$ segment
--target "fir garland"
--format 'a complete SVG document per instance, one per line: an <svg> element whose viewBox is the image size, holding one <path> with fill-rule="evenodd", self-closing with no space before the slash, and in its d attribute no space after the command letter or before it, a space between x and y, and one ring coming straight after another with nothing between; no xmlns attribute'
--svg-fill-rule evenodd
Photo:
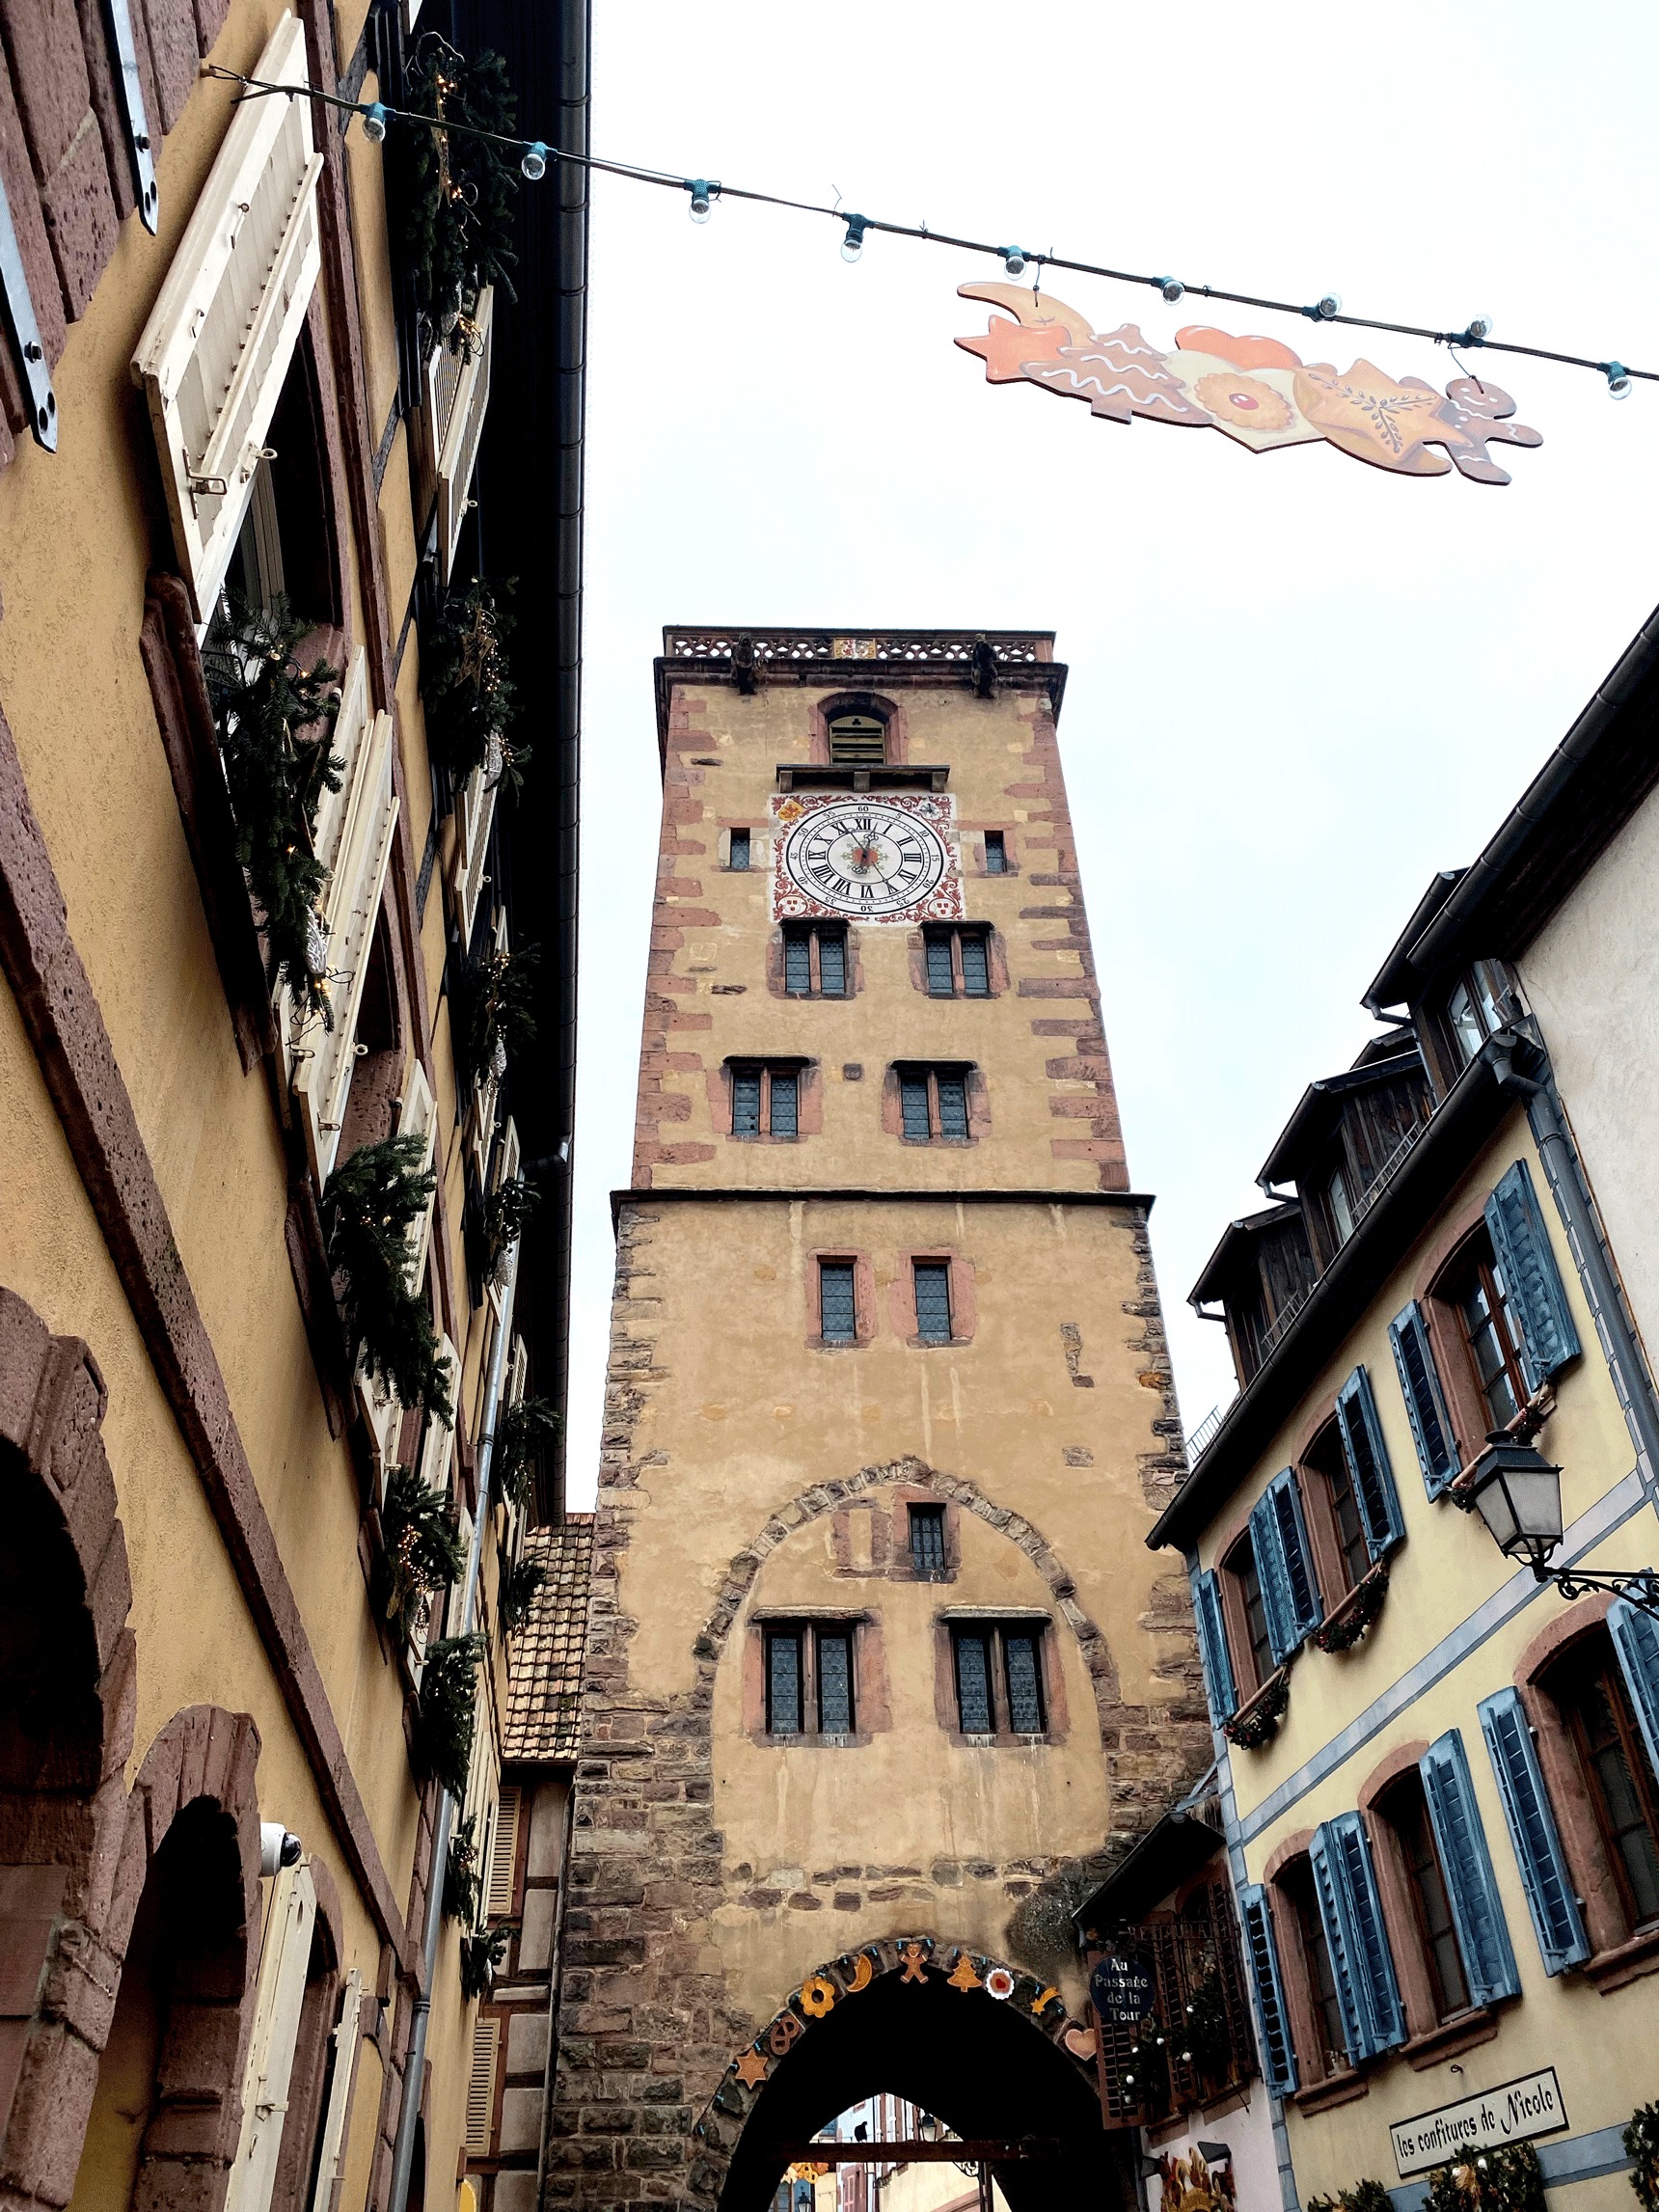
<svg viewBox="0 0 1659 2212"><path fill-rule="evenodd" d="M464 1795L470 1767L476 1720L477 1672L484 1654L484 1637L475 1633L434 1641L427 1649L420 1692L418 1734L421 1755L427 1768L458 1799Z"/></svg>
<svg viewBox="0 0 1659 2212"><path fill-rule="evenodd" d="M480 1877L477 1857L475 1815L469 1815L455 1824L447 1855L442 1907L446 1915L467 1928L475 1926L478 1913Z"/></svg>
<svg viewBox="0 0 1659 2212"><path fill-rule="evenodd" d="M1622 2136L1623 2148L1633 2162L1629 2179L1643 2212L1659 2212L1659 2104L1650 2102L1636 2109Z"/></svg>
<svg viewBox="0 0 1659 2212"><path fill-rule="evenodd" d="M371 1377L388 1381L404 1406L423 1406L448 1426L453 1421L447 1370L427 1301L409 1280L409 1230L424 1212L435 1186L434 1174L422 1170L423 1141L412 1133L362 1147L332 1174L323 1196L332 1266L345 1280L343 1302L354 1352L361 1352Z"/></svg>
<svg viewBox="0 0 1659 2212"><path fill-rule="evenodd" d="M1348 1651L1358 1644L1380 1613L1389 1587L1389 1571L1380 1562L1363 1577L1334 1619L1325 1621L1311 1639L1319 1650L1333 1653Z"/></svg>
<svg viewBox="0 0 1659 2212"><path fill-rule="evenodd" d="M1231 1742L1242 1749L1253 1750L1265 1744L1275 1733L1289 1704L1289 1676L1281 1670L1242 1712L1225 1723L1223 1732Z"/></svg>
<svg viewBox="0 0 1659 2212"><path fill-rule="evenodd" d="M498 1287L504 1278L507 1260L540 1196L527 1181L517 1177L492 1191L484 1206L485 1280Z"/></svg>
<svg viewBox="0 0 1659 2212"><path fill-rule="evenodd" d="M515 789L526 754L509 753L503 734L516 715L515 693L501 642L513 624L491 585L480 580L447 593L435 618L422 632L421 684L429 751L462 780L479 767L489 768L493 783L511 773ZM515 587L510 580L501 586L503 597Z"/></svg>
<svg viewBox="0 0 1659 2212"><path fill-rule="evenodd" d="M1121 2079L1126 2091L1133 2091L1131 2103L1154 2115L1169 2109L1172 2093L1166 2040L1154 2016L1150 2015L1137 2025L1134 2040L1125 2056Z"/></svg>
<svg viewBox="0 0 1659 2212"><path fill-rule="evenodd" d="M537 1562L524 1557L513 1563L502 1556L498 1609L503 1636L517 1634L528 1621L533 1599L546 1581L545 1569Z"/></svg>
<svg viewBox="0 0 1659 2212"><path fill-rule="evenodd" d="M457 1057L464 1074L476 1081L503 1073L509 1057L528 1049L538 1032L532 1009L532 975L539 960L539 947L531 943L520 950L482 955L467 962L455 992Z"/></svg>
<svg viewBox="0 0 1659 2212"><path fill-rule="evenodd" d="M203 662L236 833L234 851L263 915L269 981L284 980L300 1007L332 1024L325 986L327 942L315 912L327 875L311 848L316 814L324 792L340 790L343 764L330 744L340 703L339 671L319 659L306 671L293 660L293 648L311 628L281 598L265 611L236 599L229 615L216 618L204 646Z"/></svg>
<svg viewBox="0 0 1659 2212"><path fill-rule="evenodd" d="M476 2001L485 1996L504 1958L508 1943L518 1924L503 1920L489 1928L462 1937L460 1949L460 1981L463 1998Z"/></svg>
<svg viewBox="0 0 1659 2212"><path fill-rule="evenodd" d="M1545 2212L1544 2189L1537 2153L1530 2142L1480 2149L1467 2143L1460 2144L1450 2162L1430 2173L1425 2212Z"/></svg>
<svg viewBox="0 0 1659 2212"><path fill-rule="evenodd" d="M1306 2212L1393 2212L1393 2200L1385 2185L1373 2178L1365 2178L1348 2189L1338 2192L1335 2196L1309 2198Z"/></svg>
<svg viewBox="0 0 1659 2212"><path fill-rule="evenodd" d="M506 270L517 259L513 250L518 175L489 141L437 128L402 127L389 140L392 195L401 209L403 248L431 343L442 338L458 353L473 343L466 325L485 286L498 285L509 299L516 297ZM402 105L441 125L445 121L511 136L517 107L501 55L486 50L470 60L434 32L420 38L406 62Z"/></svg>
<svg viewBox="0 0 1659 2212"><path fill-rule="evenodd" d="M451 1518L449 1501L408 1467L394 1466L389 1475L381 1516L388 1588L384 1605L385 1618L394 1624L405 1641L413 1631L421 1602L432 1592L454 1582L465 1570L465 1557Z"/></svg>
<svg viewBox="0 0 1659 2212"><path fill-rule="evenodd" d="M528 1501L541 1452L555 1442L562 1431L562 1418L549 1400L532 1395L499 1413L494 1430L493 1476L501 1494L512 1507L522 1508Z"/></svg>

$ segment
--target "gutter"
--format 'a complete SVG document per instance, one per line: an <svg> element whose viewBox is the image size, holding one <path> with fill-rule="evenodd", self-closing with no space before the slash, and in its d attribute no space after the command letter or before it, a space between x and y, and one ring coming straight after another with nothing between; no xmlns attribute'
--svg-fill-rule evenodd
<svg viewBox="0 0 1659 2212"><path fill-rule="evenodd" d="M388 2212L407 2212L431 2007L436 1954L443 1920L444 1874L456 1803L447 1788L441 1791L428 1871L421 1977L415 2003L411 2037L403 2072ZM518 1239L510 1248L509 1270L491 1358L476 1460L476 1506L464 1580L460 1634L471 1634L476 1617L483 1543L489 1510L495 1425L513 1324L521 1243Z"/></svg>

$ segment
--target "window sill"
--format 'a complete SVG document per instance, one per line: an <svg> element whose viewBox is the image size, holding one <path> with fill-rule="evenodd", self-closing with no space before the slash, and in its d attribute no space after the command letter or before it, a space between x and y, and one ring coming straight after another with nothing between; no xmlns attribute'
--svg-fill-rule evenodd
<svg viewBox="0 0 1659 2212"><path fill-rule="evenodd" d="M1432 2031L1409 2039L1399 2052L1415 2070L1423 2070L1495 2038L1499 2030L1499 2019L1489 2007L1478 2007L1454 2016Z"/></svg>
<svg viewBox="0 0 1659 2212"><path fill-rule="evenodd" d="M1622 1944L1595 1954L1580 1970L1587 1980L1602 1994L1607 1994L1644 1976L1659 1972L1659 1925L1648 1927Z"/></svg>
<svg viewBox="0 0 1659 2212"><path fill-rule="evenodd" d="M1370 2078L1357 2070L1349 2070L1296 2091L1288 2101L1303 2114L1317 2114L1364 2097L1370 2093Z"/></svg>
<svg viewBox="0 0 1659 2212"><path fill-rule="evenodd" d="M1261 1748L1274 1736L1288 1707L1289 1694L1289 1667L1296 1654L1292 1654L1262 1683L1224 1725L1223 1733L1236 1748L1246 1750Z"/></svg>

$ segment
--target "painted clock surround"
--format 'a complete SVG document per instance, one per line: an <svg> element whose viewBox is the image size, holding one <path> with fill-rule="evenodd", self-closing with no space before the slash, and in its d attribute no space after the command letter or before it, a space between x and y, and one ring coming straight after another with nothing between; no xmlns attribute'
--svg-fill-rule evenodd
<svg viewBox="0 0 1659 2212"><path fill-rule="evenodd" d="M945 793L837 793L782 795L774 799L774 919L831 918L900 924L963 918L964 907L953 797ZM904 862L920 855L922 872L913 885L904 882ZM808 855L820 863L817 875L808 870ZM860 866L860 844L870 859ZM837 853L849 866L832 865ZM896 883L904 888L896 894L887 888Z"/></svg>

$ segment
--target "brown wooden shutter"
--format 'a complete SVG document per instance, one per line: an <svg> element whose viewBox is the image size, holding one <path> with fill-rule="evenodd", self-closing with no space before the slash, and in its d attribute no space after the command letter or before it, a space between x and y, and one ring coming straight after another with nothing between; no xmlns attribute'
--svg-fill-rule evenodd
<svg viewBox="0 0 1659 2212"><path fill-rule="evenodd" d="M521 1810L521 1792L517 1786L503 1785L500 1790L495 1830L487 1873L485 1907L487 1918L498 1919L511 1914L514 1900L517 1847Z"/></svg>
<svg viewBox="0 0 1659 2212"><path fill-rule="evenodd" d="M465 2149L470 2156L488 2156L491 2146L501 2026L500 2017L480 2017L475 2022L473 2055L465 2107Z"/></svg>

